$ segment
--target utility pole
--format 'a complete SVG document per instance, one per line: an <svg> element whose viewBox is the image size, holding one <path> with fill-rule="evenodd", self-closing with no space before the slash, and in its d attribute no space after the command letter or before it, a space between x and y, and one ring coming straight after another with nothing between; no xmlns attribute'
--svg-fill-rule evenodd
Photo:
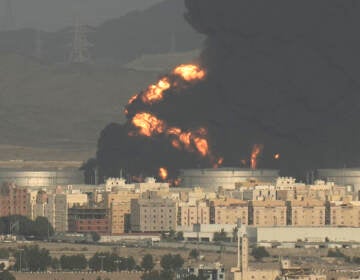
<svg viewBox="0 0 360 280"><path fill-rule="evenodd" d="M105 257L106 256L102 255L98 257L101 259L101 272L103 272L104 271L103 266L103 262Z"/></svg>
<svg viewBox="0 0 360 280"><path fill-rule="evenodd" d="M79 17L76 17L73 32L73 38L71 54L69 59L70 63L80 63L82 64L91 62L91 58L90 54L89 49L92 45L92 44L88 42L86 34L88 33L88 31L86 27L81 24L80 23Z"/></svg>
<svg viewBox="0 0 360 280"><path fill-rule="evenodd" d="M19 270L21 273L22 269L22 251L23 253L24 249L18 249L19 251Z"/></svg>

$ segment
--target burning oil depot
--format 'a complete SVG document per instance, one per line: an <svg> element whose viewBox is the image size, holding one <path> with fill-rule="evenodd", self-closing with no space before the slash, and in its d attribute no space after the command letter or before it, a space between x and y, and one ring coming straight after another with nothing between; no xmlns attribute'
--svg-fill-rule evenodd
<svg viewBox="0 0 360 280"><path fill-rule="evenodd" d="M275 182L279 175L279 170L267 169L234 168L215 168L213 169L186 169L180 170L180 176L181 186L186 187L195 187L200 186L207 189L217 189L218 187L222 187L228 189L234 189L236 183L247 182L251 181L262 182Z"/></svg>

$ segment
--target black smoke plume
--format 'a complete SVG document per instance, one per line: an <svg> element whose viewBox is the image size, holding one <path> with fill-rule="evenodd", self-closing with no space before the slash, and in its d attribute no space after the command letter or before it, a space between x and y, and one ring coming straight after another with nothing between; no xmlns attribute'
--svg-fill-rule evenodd
<svg viewBox="0 0 360 280"><path fill-rule="evenodd" d="M277 0L185 0L187 11L184 17L197 31L207 36L206 44L200 59L200 64L207 69L207 79L180 92L169 92L164 102L143 108L135 105L131 107L131 115L144 109L164 119L169 123L184 128L208 127L212 151L224 157L224 166L241 166L241 159L248 158L254 143L264 144L264 150L260 159L260 167L279 168L287 175L303 175L306 170L321 167L359 166L360 136L358 125L360 100L360 2L353 0L303 0L299 1ZM131 125L127 123L122 125L112 124L105 128L100 137L97 156L99 165L104 175L117 175L122 168L133 174L155 174L159 166L166 166L173 172L179 168L194 167L209 167L210 163L195 154L174 150L166 138L160 137L149 138L128 136ZM273 159L276 153L280 154L280 160Z"/></svg>

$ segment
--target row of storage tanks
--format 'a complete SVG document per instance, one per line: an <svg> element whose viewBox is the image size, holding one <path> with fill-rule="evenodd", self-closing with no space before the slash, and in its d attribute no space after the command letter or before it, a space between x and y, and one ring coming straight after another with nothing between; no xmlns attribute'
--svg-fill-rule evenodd
<svg viewBox="0 0 360 280"><path fill-rule="evenodd" d="M239 182L245 182L249 180L254 180L260 182L274 182L279 175L279 170L269 169L258 169L256 170L240 168L220 168L216 169L185 169L180 171L181 186L188 187L201 186L205 188L230 187ZM20 186L32 186L36 187L62 185L67 185L84 184L84 175L82 170L75 169L53 170L32 171L22 170L18 170L0 169L0 184L7 182L13 182ZM360 189L360 168L349 169L349 168L342 169L318 169L316 178L335 182L340 185L352 185L356 189Z"/></svg>

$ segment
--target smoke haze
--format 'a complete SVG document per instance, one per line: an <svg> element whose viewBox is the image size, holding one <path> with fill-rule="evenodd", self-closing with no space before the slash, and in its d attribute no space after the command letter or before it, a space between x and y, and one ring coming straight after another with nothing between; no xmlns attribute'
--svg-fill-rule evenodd
<svg viewBox="0 0 360 280"><path fill-rule="evenodd" d="M240 166L242 159L249 158L253 144L264 144L264 151L260 157L260 167L279 167L288 174L303 175L306 168L331 167L359 165L357 144L360 139L356 123L359 118L359 54L360 40L358 34L360 7L356 1L325 0L315 1L295 1L235 0L226 2L213 0L186 0L186 19L197 31L207 36L207 42L199 63L207 69L207 79L179 93L172 94L162 103L145 108L141 106L133 108L135 113L146 109L172 125L188 128L204 126L208 129L212 150L224 157L224 166ZM99 143L98 157L100 165L113 161L114 155L105 157L116 150L117 162L111 164L114 170L127 163L133 171L146 172L153 165L163 166L167 164L174 168L184 167L209 166L203 160L193 155L173 150L161 137L147 139L143 137L129 138L127 132L128 124L120 127L111 126L105 129ZM278 152L282 159L273 159Z"/></svg>

